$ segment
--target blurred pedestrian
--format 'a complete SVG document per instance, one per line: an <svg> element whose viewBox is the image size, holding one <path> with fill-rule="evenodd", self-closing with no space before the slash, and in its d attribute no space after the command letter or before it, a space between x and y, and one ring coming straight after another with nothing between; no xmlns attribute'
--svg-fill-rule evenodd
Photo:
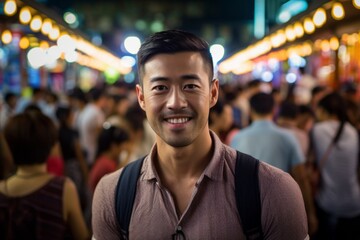
<svg viewBox="0 0 360 240"><path fill-rule="evenodd" d="M4 138L3 133L4 132L0 131L0 180L6 179L6 178L12 174L15 169L14 170L14 165L13 163L11 154L7 143Z"/></svg>
<svg viewBox="0 0 360 240"><path fill-rule="evenodd" d="M106 122L99 136L98 141L98 151L96 160L94 165L91 170L89 177L89 184L91 192L93 193L97 184L101 178L105 175L115 171L122 166L121 162L119 161L119 157L122 151L126 151L129 147L129 136L127 132L123 129L118 127L112 126L107 122Z"/></svg>
<svg viewBox="0 0 360 240"><path fill-rule="evenodd" d="M94 162L97 149L97 139L102 128L102 126L105 121L105 114L104 110L106 107L107 97L104 89L99 89L95 87L89 91L90 101L81 112L78 118L79 129L80 141L81 146L85 153L85 157L87 161L89 168L91 167Z"/></svg>
<svg viewBox="0 0 360 240"><path fill-rule="evenodd" d="M220 99L218 99L217 103L210 109L209 118L209 128L217 134L224 143L226 143L227 137L227 135L233 124L233 115L232 108L231 106Z"/></svg>
<svg viewBox="0 0 360 240"><path fill-rule="evenodd" d="M1 131L4 127L8 119L15 114L15 112L17 104L17 100L18 98L16 94L11 92L9 92L5 94L4 99L4 103L0 108L0 129Z"/></svg>
<svg viewBox="0 0 360 240"><path fill-rule="evenodd" d="M238 150L253 156L290 174L296 181L299 185L302 192L307 213L309 228L309 233L312 234L317 230L317 221L314 203L312 198L310 184L306 174L305 165L305 157L304 153L301 149L300 144L293 134L288 130L279 127L273 122L275 103L274 99L271 94L261 92L253 95L250 99L250 111L252 124L235 135L232 141L231 146Z"/></svg>
<svg viewBox="0 0 360 240"><path fill-rule="evenodd" d="M85 209L87 201L85 200L88 175L89 170L82 150L80 145L78 132L72 127L72 125L74 114L71 108L67 106L59 106L56 111L56 116L58 120L59 124L58 133L59 137L59 141L64 162L64 174L70 178L74 182L81 200L82 209Z"/></svg>
<svg viewBox="0 0 360 240"><path fill-rule="evenodd" d="M51 150L57 139L56 128L51 119L41 113L33 112L25 112L11 118L5 128L4 134L14 160L17 169L15 174L6 180L0 182L0 239L66 239L69 237L76 239L88 239L89 235L82 215L78 197L75 186L71 180L63 177L59 177L49 174L46 170L46 160Z"/></svg>
<svg viewBox="0 0 360 240"><path fill-rule="evenodd" d="M320 184L315 197L318 209L319 223L319 233L317 239L337 239L341 240L352 239L360 239L360 197L359 172L359 139L357 131L347 120L347 118L344 98L335 91L324 96L318 103L316 114L319 122L315 124L311 135L315 159L321 174Z"/></svg>

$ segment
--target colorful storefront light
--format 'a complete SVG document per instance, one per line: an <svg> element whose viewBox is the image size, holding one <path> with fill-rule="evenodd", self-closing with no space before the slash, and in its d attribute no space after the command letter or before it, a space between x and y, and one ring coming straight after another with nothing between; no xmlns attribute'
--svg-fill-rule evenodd
<svg viewBox="0 0 360 240"><path fill-rule="evenodd" d="M92 43L78 34L76 30L70 29L66 23L61 21L59 17L52 15L52 13L47 14L47 10L43 7L26 0L7 0L5 4L4 9L7 15L10 16L17 14L17 9L21 9L18 13L18 22L24 25L29 24L30 29L35 35L39 32L45 37L46 45L39 43L38 37L30 36L32 34L26 34L19 42L19 48L24 49L38 47L40 44L42 49L49 49L50 46L55 46L57 42L59 47L62 50L64 59L65 53L69 53L67 59L71 61L75 60L79 64L101 71L111 68L116 70L121 74L126 74L132 71L132 67L126 64L118 57L114 55L107 50ZM71 40L62 45L62 40L58 41L66 34Z"/></svg>
<svg viewBox="0 0 360 240"><path fill-rule="evenodd" d="M221 62L219 66L219 71L224 74L231 72L239 72L236 68L246 62L255 62L260 60L258 59L267 59L271 57L276 57L279 61L286 60L288 57L287 51L289 48L294 49L299 52L299 56L308 56L313 53L313 49L319 51L326 51L331 50L335 51L340 47L340 43L336 35L339 33L332 31L327 31L327 35L319 35L319 37L324 38L314 42L314 43L307 41L302 44L297 44L293 45L295 40L301 40L303 38L316 38L315 31L321 31L324 26L328 28L331 24L335 24L333 20L339 20L344 19L346 14L344 8L345 5L347 9L352 7L360 9L360 0L352 0L352 4L350 0L345 0L343 1L330 1L326 2L321 6L311 11L286 25L282 27L286 37L285 42L278 41L280 38L278 34L279 30L274 31L267 36L271 44L271 48L259 55L251 55L249 49L255 48L262 40L258 41ZM351 9L349 9L349 16L358 19L355 15L356 13ZM327 14L331 14L333 19L327 19ZM296 38L291 37L291 27ZM276 48L285 48L277 51ZM327 40L322 44L320 43L324 40ZM303 34L307 32L307 36Z"/></svg>

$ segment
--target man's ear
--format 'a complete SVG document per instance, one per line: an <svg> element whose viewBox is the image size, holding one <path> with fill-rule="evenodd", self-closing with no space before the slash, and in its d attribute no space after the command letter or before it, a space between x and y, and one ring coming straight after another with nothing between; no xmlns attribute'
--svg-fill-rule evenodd
<svg viewBox="0 0 360 240"><path fill-rule="evenodd" d="M218 99L219 91L219 81L218 79L214 79L214 81L213 79L210 85L210 108L214 106L216 103Z"/></svg>
<svg viewBox="0 0 360 240"><path fill-rule="evenodd" d="M145 104L143 91L142 87L138 84L136 86L136 91L138 102L140 106L144 111L145 109Z"/></svg>

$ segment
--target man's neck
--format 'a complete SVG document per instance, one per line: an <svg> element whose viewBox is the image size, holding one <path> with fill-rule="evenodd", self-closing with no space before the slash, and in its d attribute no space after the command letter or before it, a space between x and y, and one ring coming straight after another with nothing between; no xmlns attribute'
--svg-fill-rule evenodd
<svg viewBox="0 0 360 240"><path fill-rule="evenodd" d="M170 176L173 178L199 177L206 167L210 160L213 152L212 145L212 141L209 131L207 136L200 137L194 141L191 145L184 147L180 148L176 148L168 145L162 141L157 141L157 156L155 160L157 169L160 175L166 178Z"/></svg>
<svg viewBox="0 0 360 240"><path fill-rule="evenodd" d="M253 113L252 112L251 117L253 121L258 121L263 120L272 121L273 119L273 114L260 114L262 115Z"/></svg>

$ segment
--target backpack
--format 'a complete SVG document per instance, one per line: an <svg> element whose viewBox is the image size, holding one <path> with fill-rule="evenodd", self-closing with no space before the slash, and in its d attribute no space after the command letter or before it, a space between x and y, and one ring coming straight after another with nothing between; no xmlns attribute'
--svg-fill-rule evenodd
<svg viewBox="0 0 360 240"><path fill-rule="evenodd" d="M259 160L256 159L246 154L237 151L235 174L235 192L238 211L242 221L242 226L247 239L252 240L258 240L263 239L263 234L261 224L261 207L259 185L258 174ZM144 157L127 165L123 170L119 178L118 183L116 188L115 203L116 216L120 226L120 231L123 239L128 239L128 231L134 202L136 193L137 181L139 177L143 161L146 158ZM120 195L125 192L128 194Z"/></svg>

